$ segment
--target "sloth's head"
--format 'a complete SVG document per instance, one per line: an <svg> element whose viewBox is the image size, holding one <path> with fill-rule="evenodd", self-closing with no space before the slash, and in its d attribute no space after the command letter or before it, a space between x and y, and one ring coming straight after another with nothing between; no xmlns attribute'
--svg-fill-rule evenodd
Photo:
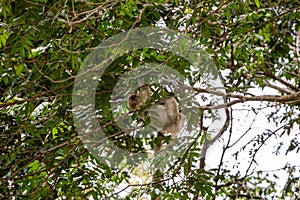
<svg viewBox="0 0 300 200"><path fill-rule="evenodd" d="M129 98L129 100L133 101L137 101L138 97L138 95L136 94L131 94Z"/></svg>

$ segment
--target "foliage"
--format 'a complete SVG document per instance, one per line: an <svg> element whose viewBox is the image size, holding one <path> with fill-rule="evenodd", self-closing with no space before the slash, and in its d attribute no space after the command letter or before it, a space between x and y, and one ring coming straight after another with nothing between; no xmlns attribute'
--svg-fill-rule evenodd
<svg viewBox="0 0 300 200"><path fill-rule="evenodd" d="M274 173L255 169L259 164L255 158L264 146L268 146L271 139L276 139L277 143L274 153L279 154L299 154L300 102L300 2L296 0L288 2L259 0L249 1L192 1L169 0L149 1L126 0L121 1L70 0L5 0L0 3L0 161L0 199L131 199L145 196L157 199L299 199L299 166L287 164ZM96 159L83 145L76 130L72 113L72 91L75 78L85 58L98 44L114 35L138 27L165 26L172 30L183 32L203 45L220 70L226 91L228 114L228 124L222 138L224 143L220 157L216 158L220 164L212 168L199 163L201 152L198 141L179 160L172 164L156 183L150 179L157 171L147 175L142 168L133 173L114 169ZM143 139L135 139L133 145L131 136L113 137L116 133L122 132L115 123L111 111L111 95L115 85L126 72L145 63L165 63L177 70L193 84L199 81L202 77L192 76L190 68L186 61L169 53L149 48L130 52L113 62L103 75L97 88L96 107L100 125L116 144L129 151L142 151L144 147ZM251 119L247 118L249 130L241 133L235 127L240 127L238 119L235 115L241 108L236 105L253 101L262 102L261 106L248 105L242 108L256 117L261 113L265 113L266 117L275 127L271 130L261 125L262 130L247 141L233 139L236 134L244 139L252 128ZM233 170L227 163L224 155L234 147L237 166L243 161L242 153L246 151L249 162L246 170L239 169ZM157 99L169 95L159 87L155 94ZM284 180L275 174L282 171L288 174L288 179ZM259 95L254 91L268 89L266 95ZM209 108L199 107L203 116ZM288 147L284 148L283 141L289 137ZM279 188L278 181L285 181L284 188ZM140 184L137 177L149 178ZM199 131L199 137L205 135L205 128ZM235 147L238 143L240 148Z"/></svg>

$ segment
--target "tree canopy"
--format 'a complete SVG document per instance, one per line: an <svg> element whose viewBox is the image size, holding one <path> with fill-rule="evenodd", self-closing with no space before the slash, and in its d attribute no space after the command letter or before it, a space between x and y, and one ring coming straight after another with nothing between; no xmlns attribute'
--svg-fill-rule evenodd
<svg viewBox="0 0 300 200"><path fill-rule="evenodd" d="M231 1L156 0L142 1L129 0L121 1L73 0L2 0L0 6L0 199L207 199L300 199L300 164L297 159L280 162L279 158L288 157L299 158L300 142L300 1L235 0ZM185 129L194 133L188 147L173 160L160 169L149 167L143 156L123 157L112 149L106 153L114 160L101 160L91 148L107 141L130 155L134 153L151 152L158 145L163 145L161 152L174 140L167 134L162 139L159 134L149 137L135 137L122 128L126 121L116 122L127 111L130 119L138 126L151 123L148 118L141 120L140 113L128 112L128 106L124 100L118 107L113 107L122 95L125 100L130 93L129 82L138 88L143 72L155 80L151 85L151 99L146 106L161 105L161 100L174 95L184 116L194 122ZM80 134L80 130L87 130L90 134L97 129L78 124L78 118L84 122L95 121L106 136ZM222 109L223 120L215 136L210 135L211 123L218 120L214 115L214 110ZM221 87L210 87L211 82L204 75L207 69L217 78ZM278 166L263 168L266 164L261 156L277 158ZM165 154L155 165L174 155ZM185 89L175 81L181 76ZM191 61L202 62L203 68L194 65ZM212 96L219 99L219 104L208 99ZM201 56L192 53L198 48L202 51ZM168 66L161 71L153 66ZM196 96L201 101L188 101ZM109 54L115 56L113 60L107 59ZM161 84L162 80L174 85ZM154 77L165 72L166 76ZM135 166L127 166L130 160ZM124 167L119 169L113 162ZM107 68L100 68L104 62ZM88 113L93 112L93 118Z"/></svg>

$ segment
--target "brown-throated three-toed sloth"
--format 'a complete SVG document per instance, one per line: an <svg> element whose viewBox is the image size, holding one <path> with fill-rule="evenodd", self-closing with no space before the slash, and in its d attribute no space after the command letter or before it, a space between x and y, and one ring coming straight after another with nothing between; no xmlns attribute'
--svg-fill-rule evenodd
<svg viewBox="0 0 300 200"><path fill-rule="evenodd" d="M173 138L180 132L183 127L185 119L185 116L179 112L178 105L174 97L169 97L164 100L162 105L153 106L145 115L146 111L140 113L140 117L144 120L148 115L151 121L150 126L156 129L163 134L167 133L171 133ZM144 107L150 96L149 86L142 86L140 91L130 95L128 101L129 107L131 111L137 111Z"/></svg>

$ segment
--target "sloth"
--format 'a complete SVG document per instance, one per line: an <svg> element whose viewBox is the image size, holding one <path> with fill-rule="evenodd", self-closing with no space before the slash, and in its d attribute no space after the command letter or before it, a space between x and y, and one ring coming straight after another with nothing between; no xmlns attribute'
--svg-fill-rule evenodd
<svg viewBox="0 0 300 200"><path fill-rule="evenodd" d="M179 112L179 108L176 99L173 97L169 97L164 100L162 105L153 106L149 111L144 111L139 114L142 119L146 119L146 117L150 117L150 126L154 128L163 135L167 133L171 133L172 137L175 137L180 132L183 127L185 119L185 116ZM148 86L143 86L139 92L134 93L129 96L128 100L128 104L131 111L138 111L145 107L146 102L150 99L150 92Z"/></svg>
<svg viewBox="0 0 300 200"><path fill-rule="evenodd" d="M130 95L128 101L129 107L131 111L136 111L140 110L144 105L145 107L146 102L149 100L150 96L150 92L148 86L143 86L140 90L140 91Z"/></svg>

